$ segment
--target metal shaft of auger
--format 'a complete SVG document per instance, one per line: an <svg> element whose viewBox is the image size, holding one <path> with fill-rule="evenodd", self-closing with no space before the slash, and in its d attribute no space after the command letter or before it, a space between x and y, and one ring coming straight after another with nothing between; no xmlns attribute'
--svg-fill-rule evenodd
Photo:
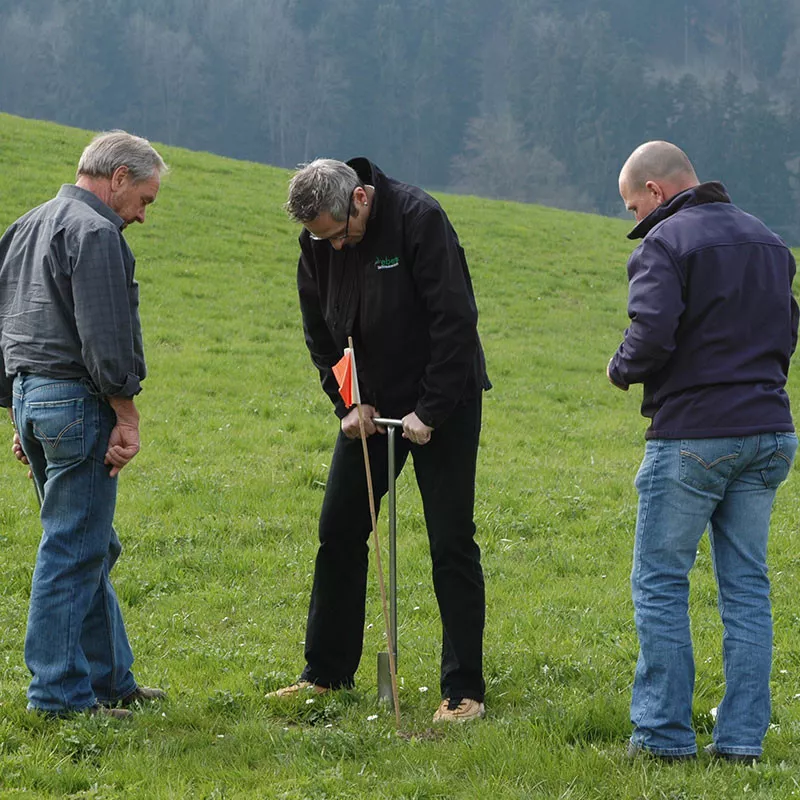
<svg viewBox="0 0 800 800"><path fill-rule="evenodd" d="M398 659L398 624L397 601L397 526L396 503L396 462L395 458L396 436L397 429L402 429L402 420L378 417L372 419L373 423L387 428L388 470L388 509L389 531L389 591L390 623L395 664Z"/></svg>
<svg viewBox="0 0 800 800"><path fill-rule="evenodd" d="M378 574L385 628L389 653L389 662L393 700L397 730L401 728L401 723L395 659L395 645L388 612L385 584L381 560L380 545L377 526L377 518L372 480L371 469L367 443L362 406L358 404L357 409L367 482L376 564Z"/></svg>

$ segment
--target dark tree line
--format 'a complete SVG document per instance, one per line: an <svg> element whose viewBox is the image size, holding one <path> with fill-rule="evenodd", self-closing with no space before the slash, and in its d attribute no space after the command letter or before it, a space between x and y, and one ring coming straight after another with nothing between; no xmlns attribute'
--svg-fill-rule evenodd
<svg viewBox="0 0 800 800"><path fill-rule="evenodd" d="M0 0L0 110L90 128L124 127L159 141L285 166L323 155L367 154L393 174L421 185L619 215L616 174L629 150L648 138L670 138L689 152L702 178L723 180L739 204L762 217L791 241L800 243L800 0L463 0L150 0L134 5L113 0Z"/></svg>

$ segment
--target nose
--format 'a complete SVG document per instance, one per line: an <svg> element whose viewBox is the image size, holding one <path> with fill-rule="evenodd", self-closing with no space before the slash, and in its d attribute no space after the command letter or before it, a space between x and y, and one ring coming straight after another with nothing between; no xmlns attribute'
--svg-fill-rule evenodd
<svg viewBox="0 0 800 800"><path fill-rule="evenodd" d="M338 251L344 247L345 243L345 239L333 239L329 241L333 248Z"/></svg>
<svg viewBox="0 0 800 800"><path fill-rule="evenodd" d="M140 212L136 215L136 221L143 224L145 222L145 218L146 212L145 208L142 208Z"/></svg>

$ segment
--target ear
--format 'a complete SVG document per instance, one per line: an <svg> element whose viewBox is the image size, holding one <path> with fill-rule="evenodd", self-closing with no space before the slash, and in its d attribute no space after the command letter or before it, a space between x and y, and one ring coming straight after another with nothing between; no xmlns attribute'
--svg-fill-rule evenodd
<svg viewBox="0 0 800 800"><path fill-rule="evenodd" d="M353 196L353 206L356 208L363 206L368 202L368 198L367 194L365 190L362 186L359 186L354 189Z"/></svg>
<svg viewBox="0 0 800 800"><path fill-rule="evenodd" d="M648 192L658 201L658 205L660 205L667 199L664 191L660 184L651 180L646 182L645 187Z"/></svg>
<svg viewBox="0 0 800 800"><path fill-rule="evenodd" d="M111 179L111 187L113 191L118 191L129 179L129 168L125 164L116 168L112 174Z"/></svg>

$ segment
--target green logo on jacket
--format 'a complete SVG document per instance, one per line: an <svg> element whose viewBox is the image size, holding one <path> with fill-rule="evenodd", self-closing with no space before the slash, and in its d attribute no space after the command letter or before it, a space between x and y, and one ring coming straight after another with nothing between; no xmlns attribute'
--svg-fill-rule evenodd
<svg viewBox="0 0 800 800"><path fill-rule="evenodd" d="M399 265L399 257L390 257L388 258L376 259L376 266L378 270L390 269L395 267Z"/></svg>

